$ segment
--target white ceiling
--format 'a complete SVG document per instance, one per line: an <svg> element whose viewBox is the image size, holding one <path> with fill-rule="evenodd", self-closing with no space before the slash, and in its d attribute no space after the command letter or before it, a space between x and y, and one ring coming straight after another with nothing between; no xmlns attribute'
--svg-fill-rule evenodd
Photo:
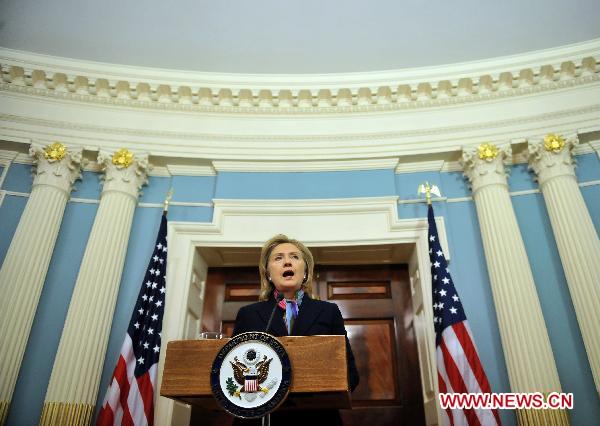
<svg viewBox="0 0 600 426"><path fill-rule="evenodd" d="M230 73L320 73L374 71L438 65L497 57L569 44L600 37L600 0L432 0L428 1L408 0L191 0L166 1L150 0L105 0L101 2L66 0L0 0L0 46L15 49L86 60L161 68Z"/></svg>

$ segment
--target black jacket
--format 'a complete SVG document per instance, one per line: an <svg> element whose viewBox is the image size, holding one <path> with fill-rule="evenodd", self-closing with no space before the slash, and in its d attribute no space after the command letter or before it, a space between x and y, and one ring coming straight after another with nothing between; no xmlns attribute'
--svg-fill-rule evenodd
<svg viewBox="0 0 600 426"><path fill-rule="evenodd" d="M333 303L311 299L306 293L303 297L298 316L294 322L291 332L292 336L327 335L346 335L343 319L340 311L337 305ZM273 296L269 300L256 303L242 307L238 312L232 336L245 332L256 331L265 331L270 316L276 302ZM290 423L290 419L286 419L282 424L303 424L311 418L323 420L334 417L328 424L341 424L337 410L319 410L318 412L308 413L294 413L294 421ZM349 388L353 391L359 383L359 376L356 368L354 356L347 337L346 344ZM277 308L268 333L278 337L288 335L281 308ZM275 415L272 419L272 424L279 424ZM305 417L309 416L301 422L299 417Z"/></svg>

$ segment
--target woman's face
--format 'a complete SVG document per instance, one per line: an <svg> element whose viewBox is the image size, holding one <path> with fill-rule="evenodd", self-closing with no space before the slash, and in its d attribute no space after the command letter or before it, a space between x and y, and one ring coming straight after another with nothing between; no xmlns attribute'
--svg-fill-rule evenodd
<svg viewBox="0 0 600 426"><path fill-rule="evenodd" d="M283 243L274 247L269 256L267 268L267 273L275 287L279 292L284 294L288 298L292 298L296 291L300 289L305 276L306 271L305 263L303 259L301 251L294 244L288 243Z"/></svg>

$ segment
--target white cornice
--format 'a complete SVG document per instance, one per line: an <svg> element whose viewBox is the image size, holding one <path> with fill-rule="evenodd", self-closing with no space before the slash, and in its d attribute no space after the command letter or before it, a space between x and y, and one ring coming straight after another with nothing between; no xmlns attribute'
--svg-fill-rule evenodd
<svg viewBox="0 0 600 426"><path fill-rule="evenodd" d="M14 151L4 150L0 150L0 164L3 165L8 164L15 160L18 154L18 152Z"/></svg>
<svg viewBox="0 0 600 426"><path fill-rule="evenodd" d="M247 162L241 161L213 161L214 168L219 172L299 172L332 171L364 170L383 169L393 169L398 162L398 158L374 158L372 159L356 160L308 161L304 162L290 161L286 162L282 161Z"/></svg>
<svg viewBox="0 0 600 426"><path fill-rule="evenodd" d="M395 170L395 173L399 174L420 172L427 171L434 171L438 172L442 170L443 167L446 162L443 160L434 160L432 161L427 161L407 162L398 164Z"/></svg>
<svg viewBox="0 0 600 426"><path fill-rule="evenodd" d="M19 164L31 165L33 164L33 160L29 154L25 153L17 153L17 154L14 158L14 163Z"/></svg>
<svg viewBox="0 0 600 426"><path fill-rule="evenodd" d="M231 210L257 211L272 211L278 208L288 211L293 211L298 213L315 211L316 209L326 214L328 207L337 212L343 211L344 206L350 206L354 209L371 210L377 210L383 207L393 210L398 201L398 196L383 196L379 197L364 197L342 198L314 199L213 199L214 206L220 210L227 211Z"/></svg>
<svg viewBox="0 0 600 426"><path fill-rule="evenodd" d="M438 107L540 93L600 81L596 58L600 57L600 39L583 43L525 54L480 61L434 67L365 73L314 75L256 75L197 73L141 68L66 59L4 49L0 49L4 83L0 85L0 90L40 97L117 106L203 113L285 114L350 113L380 112L429 107Z"/></svg>
<svg viewBox="0 0 600 426"><path fill-rule="evenodd" d="M599 158L600 158L600 140L595 141L589 142L589 146L593 149L592 150L596 152Z"/></svg>
<svg viewBox="0 0 600 426"><path fill-rule="evenodd" d="M481 60L435 66L370 72L316 74L259 74L211 73L141 67L81 60L39 54L31 52L0 48L0 59L4 64L22 67L28 70L41 69L54 73L74 74L117 81L146 82L150 84L170 84L176 86L193 86L220 89L224 87L237 88L279 90L284 89L297 90L306 89L375 87L399 83L410 84L434 80L446 80L457 81L461 78L487 74L499 74L503 72L517 72L524 68L534 68L548 64L559 67L562 62L571 61L598 54L600 50L600 38L583 42L520 54Z"/></svg>
<svg viewBox="0 0 600 426"><path fill-rule="evenodd" d="M184 176L212 176L216 175L215 167L211 166L178 165L177 165L167 164L166 168L169 174L175 176L175 175Z"/></svg>

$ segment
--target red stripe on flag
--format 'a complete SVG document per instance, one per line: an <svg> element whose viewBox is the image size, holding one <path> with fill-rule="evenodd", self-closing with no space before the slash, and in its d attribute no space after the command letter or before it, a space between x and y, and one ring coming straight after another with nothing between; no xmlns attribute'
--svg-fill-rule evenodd
<svg viewBox="0 0 600 426"><path fill-rule="evenodd" d="M118 393L119 406L114 408L118 411L118 407L123 411L123 417L121 425L126 426L133 425L126 402L129 389L129 383L127 377L127 373L126 364L122 354L120 355L117 362L109 388L107 392L107 399L111 393ZM113 425L115 421L115 415L108 401L106 401L105 406L102 407L96 423L97 426L102 426ZM115 387L115 381L118 388Z"/></svg>
<svg viewBox="0 0 600 426"><path fill-rule="evenodd" d="M474 376L476 378L482 392L486 393L490 393L491 389L474 345L470 334L466 328L463 321L452 326L465 354Z"/></svg>
<svg viewBox="0 0 600 426"><path fill-rule="evenodd" d="M464 382L461 374L445 343L444 339L442 338L439 344L443 354L444 362L446 373L450 381L450 385L455 393L468 393L469 391ZM468 421L469 425L480 425L477 415L473 409L464 409L463 412Z"/></svg>
<svg viewBox="0 0 600 426"><path fill-rule="evenodd" d="M96 426L112 426L114 422L114 415L111 408L109 404L107 403L106 405L101 408L96 424Z"/></svg>
<svg viewBox="0 0 600 426"><path fill-rule="evenodd" d="M138 387L143 404L146 418L149 425L153 425L153 387L148 372L143 375L137 378Z"/></svg>
<svg viewBox="0 0 600 426"><path fill-rule="evenodd" d="M467 329L463 321L452 326L457 337L462 347L470 366L482 392L485 393L491 393L491 388L474 344L471 334ZM497 424L501 424L499 414L497 410L491 410L496 420Z"/></svg>
<svg viewBox="0 0 600 426"><path fill-rule="evenodd" d="M120 395L120 404L123 411L123 415L121 423L121 426L133 426L134 424L127 402L128 397L130 389L130 384L127 375L127 369L126 362L122 354L119 358L115 372L115 378L117 381L121 390Z"/></svg>
<svg viewBox="0 0 600 426"><path fill-rule="evenodd" d="M441 375L440 375L438 371L438 382L439 392L442 393L447 393L447 387L445 382ZM450 408L446 408L445 410L447 414L451 426L454 426L454 420L452 414L452 412Z"/></svg>

